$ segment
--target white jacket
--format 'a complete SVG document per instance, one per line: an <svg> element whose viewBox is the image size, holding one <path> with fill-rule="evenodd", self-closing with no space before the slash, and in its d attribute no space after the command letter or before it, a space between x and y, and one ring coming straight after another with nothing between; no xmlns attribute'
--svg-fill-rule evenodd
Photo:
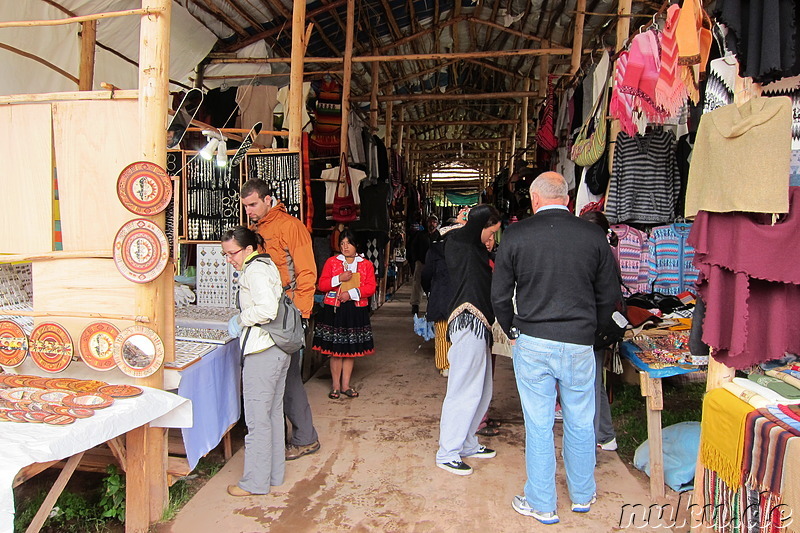
<svg viewBox="0 0 800 533"><path fill-rule="evenodd" d="M259 324L266 323L274 319L277 315L279 299L282 293L282 286L279 272L276 266L270 260L269 264L248 258L239 281L239 300L240 310L239 321L243 328L240 338L240 344L245 355L259 352L267 349L275 344L268 332L260 327L250 327ZM246 337L246 347L244 344Z"/></svg>

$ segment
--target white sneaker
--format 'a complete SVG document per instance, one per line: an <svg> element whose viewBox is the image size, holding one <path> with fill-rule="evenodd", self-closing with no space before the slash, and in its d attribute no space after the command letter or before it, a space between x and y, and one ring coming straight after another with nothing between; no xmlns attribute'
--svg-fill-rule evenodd
<svg viewBox="0 0 800 533"><path fill-rule="evenodd" d="M517 495L512 498L512 506L514 510L523 515L533 517L543 524L550 525L558 523L559 519L558 515L554 512L540 512L533 509L528 503L524 496Z"/></svg>
<svg viewBox="0 0 800 533"><path fill-rule="evenodd" d="M562 409L559 409L555 411L554 417L555 421L561 422L562 420L563 422L563 413Z"/></svg>
<svg viewBox="0 0 800 533"><path fill-rule="evenodd" d="M603 450L606 451L616 451L618 447L617 444L616 438L613 438L612 440L604 444L602 444L598 443L597 446Z"/></svg>
<svg viewBox="0 0 800 533"><path fill-rule="evenodd" d="M596 494L594 494L591 499L588 503L582 504L572 503L571 508L572 512L581 513L588 513L590 510L592 504L596 502Z"/></svg>

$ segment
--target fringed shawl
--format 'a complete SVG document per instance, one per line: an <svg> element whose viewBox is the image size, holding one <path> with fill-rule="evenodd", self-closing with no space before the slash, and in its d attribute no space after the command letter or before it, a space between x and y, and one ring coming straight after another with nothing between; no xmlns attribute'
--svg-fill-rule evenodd
<svg viewBox="0 0 800 533"><path fill-rule="evenodd" d="M659 106L663 108L668 116L673 117L679 113L687 97L687 91L679 76L678 65L678 47L676 31L680 8L676 3L668 8L665 26L661 34L660 44L661 44L660 70L658 82L656 88L656 100Z"/></svg>
<svg viewBox="0 0 800 533"><path fill-rule="evenodd" d="M702 7L699 0L684 0L679 16L676 31L679 55L678 61L680 68L680 75L691 99L694 103L698 103L700 98L699 85L703 78L713 38L710 28L705 25L709 19Z"/></svg>
<svg viewBox="0 0 800 533"><path fill-rule="evenodd" d="M739 399L724 389L718 388L708 392L703 401L703 408L701 424L701 436L699 460L706 468L716 472L725 482L729 488L736 490L740 485L742 474L741 466L744 449L745 421L749 413L756 411L752 406Z"/></svg>
<svg viewBox="0 0 800 533"><path fill-rule="evenodd" d="M609 112L610 116L619 119L621 130L631 137L638 133L638 129L633 119L634 105L634 98L632 94L627 94L621 90L626 73L629 56L629 51L622 51L616 60L614 76L614 86L611 99L609 106Z"/></svg>

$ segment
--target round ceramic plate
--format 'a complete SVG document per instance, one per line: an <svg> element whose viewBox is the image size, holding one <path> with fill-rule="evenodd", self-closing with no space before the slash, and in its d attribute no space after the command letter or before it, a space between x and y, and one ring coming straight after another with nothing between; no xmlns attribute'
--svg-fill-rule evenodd
<svg viewBox="0 0 800 533"><path fill-rule="evenodd" d="M129 165L120 173L117 184L117 194L119 199L128 210L138 215L151 216L162 212L168 205L171 199L173 190L171 180L164 169L151 162L141 161Z"/></svg>
<svg viewBox="0 0 800 533"><path fill-rule="evenodd" d="M142 394L144 390L139 387L131 385L107 385L99 389L98 392L105 394L114 398L128 398L138 396Z"/></svg>
<svg viewBox="0 0 800 533"><path fill-rule="evenodd" d="M41 390L31 395L31 399L35 401L44 402L50 404L62 404L64 399L65 398L74 396L74 392L68 390L50 389L48 390Z"/></svg>
<svg viewBox="0 0 800 533"><path fill-rule="evenodd" d="M169 247L167 239L163 231L154 223L145 219L135 219L126 223L118 232L115 239L113 253L115 263L119 271L126 279L138 283L146 283L154 280L161 274L166 266L169 255Z"/></svg>
<svg viewBox="0 0 800 533"><path fill-rule="evenodd" d="M66 388L71 391L83 393L86 392L97 392L101 388L108 385L108 383L103 381L95 380L78 380L67 384Z"/></svg>
<svg viewBox="0 0 800 533"><path fill-rule="evenodd" d="M109 323L105 322L97 322L86 327L82 333L79 344L79 349L82 360L90 367L96 370L103 371L107 371L112 369L116 366L113 357L113 344L119 331L116 327Z"/></svg>
<svg viewBox="0 0 800 533"><path fill-rule="evenodd" d="M66 397L63 401L64 405L71 408L76 408L99 409L111 406L114 403L114 399L107 395L101 393L91 392L87 392L85 393L77 393L73 398Z"/></svg>
<svg viewBox="0 0 800 533"><path fill-rule="evenodd" d="M34 393L38 392L38 389L27 387L17 387L19 388L3 389L0 393L0 398L13 403L16 403L22 400L30 400Z"/></svg>
<svg viewBox="0 0 800 533"><path fill-rule="evenodd" d="M114 360L122 372L130 376L140 378L150 376L160 368L164 359L164 345L156 332L146 327L137 325L124 329L117 337L114 344Z"/></svg>
<svg viewBox="0 0 800 533"><path fill-rule="evenodd" d="M50 425L67 425L76 421L75 417L67 415L61 414L53 414L44 418L43 422Z"/></svg>
<svg viewBox="0 0 800 533"><path fill-rule="evenodd" d="M21 364L28 353L28 339L21 327L13 321L3 319L0 323L0 365L11 367L15 367Z"/></svg>
<svg viewBox="0 0 800 533"><path fill-rule="evenodd" d="M66 329L55 323L42 323L33 330L30 337L30 353L36 365L44 371L53 373L62 371L70 364L74 351L72 340Z"/></svg>

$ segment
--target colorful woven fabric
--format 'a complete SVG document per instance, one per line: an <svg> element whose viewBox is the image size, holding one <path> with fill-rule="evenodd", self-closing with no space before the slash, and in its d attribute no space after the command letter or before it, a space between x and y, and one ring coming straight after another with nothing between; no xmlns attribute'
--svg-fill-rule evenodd
<svg viewBox="0 0 800 533"><path fill-rule="evenodd" d="M315 120L310 140L310 146L317 155L334 155L339 153L340 147L340 137L342 122L342 87L335 81L322 82L317 99Z"/></svg>
<svg viewBox="0 0 800 533"><path fill-rule="evenodd" d="M627 69L629 55L629 51L622 51L618 57L615 64L614 79L614 86L611 99L609 106L609 116L619 119L621 130L630 136L634 136L639 131L633 119L634 105L634 98L632 94L627 94L621 90Z"/></svg>
<svg viewBox="0 0 800 533"><path fill-rule="evenodd" d="M651 30L636 35L631 42L629 55L624 77L618 89L623 93L634 96L634 107L643 111L650 121L663 123L666 116L665 110L657 104L656 89L660 74L661 53L658 38L658 32Z"/></svg>
<svg viewBox="0 0 800 533"><path fill-rule="evenodd" d="M709 391L704 398L701 425L701 438L699 459L705 467L718 473L728 486L734 489L740 487L742 473L741 469L744 446L745 422L749 413L754 412L754 408L722 388Z"/></svg>
<svg viewBox="0 0 800 533"><path fill-rule="evenodd" d="M691 224L685 223L676 223L670 225L653 228L648 245L649 249L648 260L648 282L653 291L661 292L665 294L676 295L687 290L693 290L700 271L693 265L694 250L687 242L691 228Z"/></svg>
<svg viewBox="0 0 800 533"><path fill-rule="evenodd" d="M618 261L624 286L623 291L629 293L641 292L646 293L650 292L648 281L649 236L645 233L625 224L611 226L619 239L618 246L612 249Z"/></svg>
<svg viewBox="0 0 800 533"><path fill-rule="evenodd" d="M671 117L676 116L680 111L687 97L686 88L679 76L678 67L678 47L676 35L677 22L681 10L677 4L673 4L668 8L665 25L661 35L661 56L659 77L656 88L656 101L660 107L664 109L667 115Z"/></svg>
<svg viewBox="0 0 800 533"><path fill-rule="evenodd" d="M742 466L742 482L752 489L780 494L782 489L783 468L788 441L794 436L768 417L769 412L767 408L762 408L747 415L745 423L744 444L744 450Z"/></svg>

